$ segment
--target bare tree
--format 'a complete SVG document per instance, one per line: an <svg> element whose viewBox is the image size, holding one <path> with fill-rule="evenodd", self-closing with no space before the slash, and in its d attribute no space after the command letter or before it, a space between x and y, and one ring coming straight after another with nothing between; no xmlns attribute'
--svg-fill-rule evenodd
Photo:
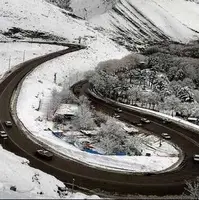
<svg viewBox="0 0 199 200"><path fill-rule="evenodd" d="M47 114L46 112L47 116L47 120L53 119L52 118L58 107L61 103L62 99L59 92L54 88L52 91L51 97L49 102L47 106Z"/></svg>
<svg viewBox="0 0 199 200"><path fill-rule="evenodd" d="M96 125L94 121L93 114L90 109L90 107L86 104L84 103L80 105L78 113L76 117L72 121L73 125L78 129L92 130Z"/></svg>
<svg viewBox="0 0 199 200"><path fill-rule="evenodd" d="M188 182L187 180L186 185L187 187L185 189L189 194L192 200L193 199L199 199L199 179L197 176L197 180L193 182Z"/></svg>

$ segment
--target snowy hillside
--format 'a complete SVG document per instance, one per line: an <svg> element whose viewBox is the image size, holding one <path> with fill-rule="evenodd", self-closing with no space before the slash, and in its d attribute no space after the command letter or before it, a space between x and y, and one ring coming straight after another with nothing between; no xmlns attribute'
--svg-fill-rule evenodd
<svg viewBox="0 0 199 200"><path fill-rule="evenodd" d="M76 1L71 1L71 6L75 14L82 17L82 10L87 11L89 18L89 22L96 24L96 28L100 26L106 30L103 31L110 35L111 31L116 40L120 39L120 43L128 43L142 44L153 40L158 41L164 39L171 39L179 41L185 42L189 40L198 38L199 34L199 25L198 21L199 15L199 4L194 3L193 1L177 0L119 0L113 8L114 9L107 9L105 13L100 12L100 7L96 4L100 2L100 0L96 0L91 3L89 8L86 1L80 0L78 4L73 3ZM95 5L95 14L90 14L94 8ZM106 5L105 3L104 8L105 10ZM82 8L80 12L80 7ZM84 13L85 17L87 15Z"/></svg>
<svg viewBox="0 0 199 200"><path fill-rule="evenodd" d="M44 116L44 111L37 112L33 106L38 104L37 95L43 95L44 105L49 97L52 89L56 86L59 90L64 81L69 82L71 81L65 78L77 74L77 79L82 78L81 74L85 71L94 68L101 61L109 59L120 58L129 53L124 46L135 50L142 47L147 43L151 41L159 41L165 39L172 39L185 42L198 37L199 25L197 20L199 17L199 5L193 2L182 0L118 0L115 6L111 1L107 4L102 0L71 0L70 6L74 12L75 16L70 12L51 4L44 0L0 0L0 40L16 40L20 39L35 40L63 40L71 42L78 42L79 37L81 37L81 43L87 45L88 49L66 55L44 64L34 71L25 80L18 100L18 116L25 126L36 135L47 125L45 120L42 124L36 120L40 116ZM23 192L24 198L58 198L57 185L63 186L63 183L51 176L47 175L40 171L29 167L27 164L22 164L23 159L15 156L7 152L0 148L0 198L18 198ZM1 66L1 73L3 73L8 69L10 56L12 56L11 67L15 64L23 61L24 49L26 50L25 60L47 52L59 49L45 46L19 44L0 44ZM59 86L53 82L53 76L57 72L57 82ZM16 186L17 192L10 192L10 186ZM66 198L71 198L76 196L66 196ZM76 16L78 16L87 20L80 19ZM42 192L42 197L38 193Z"/></svg>
<svg viewBox="0 0 199 200"><path fill-rule="evenodd" d="M0 155L1 159L0 160L0 198L3 199L14 198L12 199L26 198L30 199L44 198L48 199L53 198L59 199L57 198L63 197L71 199L84 198L88 198L94 199L99 198L96 196L88 196L80 193L76 193L72 194L70 190L67 189L67 194L60 196L58 191L59 191L58 187L65 187L64 184L55 178L39 170L32 168L28 166L29 161L24 158L19 157L10 152L6 151L0 146ZM16 191L10 189L11 187L16 188Z"/></svg>

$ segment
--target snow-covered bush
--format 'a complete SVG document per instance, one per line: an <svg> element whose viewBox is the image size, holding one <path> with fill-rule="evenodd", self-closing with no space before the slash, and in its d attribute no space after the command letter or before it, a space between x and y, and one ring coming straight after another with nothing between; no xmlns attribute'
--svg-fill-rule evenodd
<svg viewBox="0 0 199 200"><path fill-rule="evenodd" d="M101 124L100 130L97 136L98 144L108 155L117 153L118 152L124 151L124 146L123 146L125 142L126 136L125 132L122 128L122 126L116 123L115 123L114 119L109 118L105 124Z"/></svg>
<svg viewBox="0 0 199 200"><path fill-rule="evenodd" d="M94 111L94 120L97 126L100 126L103 122L105 124L109 118L108 115L103 114L105 113Z"/></svg>
<svg viewBox="0 0 199 200"><path fill-rule="evenodd" d="M101 124L100 130L97 136L96 135L97 145L105 151L107 155L121 153L121 152L124 153L132 155L141 155L140 151L138 149L139 146L141 141L136 137L128 136L123 128L121 124L114 122L116 121L112 118L109 118L106 122Z"/></svg>
<svg viewBox="0 0 199 200"><path fill-rule="evenodd" d="M86 103L82 103L79 108L77 115L72 121L73 126L77 128L78 130L83 129L88 130L92 130L95 126L96 128L96 125L94 121L93 114L90 108Z"/></svg>

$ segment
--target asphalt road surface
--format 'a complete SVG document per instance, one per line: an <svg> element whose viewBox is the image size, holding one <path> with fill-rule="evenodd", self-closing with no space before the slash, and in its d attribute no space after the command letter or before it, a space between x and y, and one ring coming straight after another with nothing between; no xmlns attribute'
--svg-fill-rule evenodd
<svg viewBox="0 0 199 200"><path fill-rule="evenodd" d="M20 127L17 127L10 113L10 102L12 94L22 78L29 72L39 65L49 60L67 53L83 49L81 46L70 45L68 49L53 53L37 58L31 60L24 63L15 71L6 78L0 85L0 110L1 108L0 117L1 122L0 125L0 130L5 130L8 135L8 140L3 144L5 148L17 154L26 158L30 161L30 165L52 175L65 182L71 183L74 177L75 181L75 185L81 186L92 190L99 189L115 193L116 192L123 194L167 195L170 194L179 194L183 192L185 184L185 180L192 180L199 175L199 165L194 164L192 161L192 154L199 152L199 145L195 142L199 141L199 135L188 130L183 129L173 123L168 126L163 126L161 121L158 118L147 116L153 122L145 126L146 129L152 131L156 134L160 134L162 132L168 132L172 137L172 141L179 145L186 153L187 157L186 161L180 170L156 175L147 176L132 174L123 174L90 167L81 163L67 159L55 154L52 161L39 160L35 155L36 150L42 148L37 144L36 144L24 134ZM104 112L113 113L115 106L113 105L107 104L103 101L98 100L91 96L88 97L95 103L98 109L103 109ZM120 115L123 120L131 121L138 121L143 115L137 112L133 112L127 109ZM84 94L87 90L87 85L83 82L77 85ZM3 122L7 120L11 120L13 124L13 128L7 128ZM193 141L189 139L191 138L195 141L193 144ZM183 137L184 134L188 137Z"/></svg>

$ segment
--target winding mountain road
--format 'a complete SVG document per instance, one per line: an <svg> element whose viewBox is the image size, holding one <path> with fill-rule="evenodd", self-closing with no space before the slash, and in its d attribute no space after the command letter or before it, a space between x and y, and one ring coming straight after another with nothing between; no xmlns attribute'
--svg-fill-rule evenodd
<svg viewBox="0 0 199 200"><path fill-rule="evenodd" d="M115 193L128 194L162 195L175 194L179 194L183 192L185 184L185 180L193 180L197 176L199 176L199 165L194 164L192 161L192 157L193 153L199 152L199 133L195 133L180 127L172 123L167 126L163 125L161 120L155 117L147 116L153 123L145 125L145 129L152 131L156 134L160 134L162 132L168 132L172 137L173 142L180 146L186 153L187 157L186 161L182 167L178 170L171 172L148 176L129 174L124 174L91 167L78 162L67 159L57 154L54 156L52 161L48 162L35 157L35 151L41 147L28 138L23 132L22 128L17 126L10 113L10 103L12 95L14 91L24 76L39 65L47 61L62 55L82 49L83 47L76 45L68 45L68 49L63 50L30 60L23 63L0 84L0 122L0 130L5 130L8 135L8 139L5 145L6 149L26 158L30 161L30 165L54 176L66 183L71 183L74 177L75 181L75 184L92 190L99 189ZM98 99L88 93L88 84L85 82L80 82L73 87L76 87L83 93L89 96L98 109L102 109L106 112L113 113L117 106ZM129 109L122 109L124 110L120 117L124 120L132 122L139 121L143 114ZM3 123L6 120L11 120L13 124L13 128L6 128ZM186 134L186 138L182 136Z"/></svg>

